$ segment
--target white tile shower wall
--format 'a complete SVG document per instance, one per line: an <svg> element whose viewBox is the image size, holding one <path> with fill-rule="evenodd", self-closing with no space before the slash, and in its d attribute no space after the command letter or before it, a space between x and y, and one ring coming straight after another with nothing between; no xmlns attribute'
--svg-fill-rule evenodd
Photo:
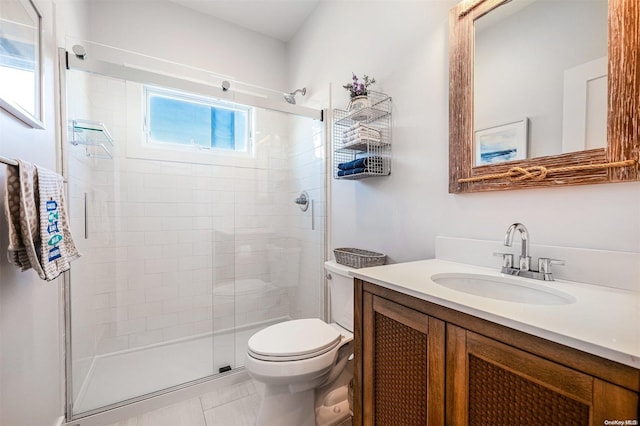
<svg viewBox="0 0 640 426"><path fill-rule="evenodd" d="M304 265L300 253L305 251L293 241L301 237L299 218L292 216L291 177L298 160L292 160L288 135L290 119L283 114L259 110L256 115L257 129L256 142L257 168L238 168L152 161L126 157L126 126L137 125L127 121L124 83L90 75L91 107L83 118L105 122L115 136L114 160L89 160L78 154L89 165L83 169L71 166L83 186L75 189L75 217L81 222L84 191L90 193L89 238L86 242L87 268L75 271L76 288L81 288L80 282L93 283L81 289L96 302L74 308L88 319L81 322L92 339L92 355L98 355L290 316L290 290L298 281L298 265ZM313 292L308 298L297 292L295 302L317 304L317 277L316 286L308 285ZM320 309L301 309L308 315L319 316ZM235 294L228 291L231 283L235 283ZM311 229L308 220L302 229Z"/></svg>
<svg viewBox="0 0 640 426"><path fill-rule="evenodd" d="M291 119L290 126L291 142L287 162L289 166L288 174L290 189L284 193L286 210L285 215L287 226L285 233L291 240L296 241L299 247L298 282L288 287L291 306L291 316L295 318L322 317L324 305L324 275L323 271L324 249L324 226L325 222L324 209L325 202L324 179L325 146L322 122L297 117ZM302 212L292 201L302 190L307 191L313 203L306 212Z"/></svg>

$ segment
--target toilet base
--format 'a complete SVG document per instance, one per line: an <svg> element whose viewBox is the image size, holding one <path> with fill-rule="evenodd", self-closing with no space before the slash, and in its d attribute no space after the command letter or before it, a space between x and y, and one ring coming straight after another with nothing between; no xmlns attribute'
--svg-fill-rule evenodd
<svg viewBox="0 0 640 426"><path fill-rule="evenodd" d="M332 382L323 387L316 389L315 400L316 426L336 426L351 425L351 416L348 398L348 391L349 383L353 377L353 362L347 362L345 367L337 378Z"/></svg>
<svg viewBox="0 0 640 426"><path fill-rule="evenodd" d="M263 396L257 417L256 426L280 426L285 425L308 426L316 426L315 413L313 409L314 403L314 389L310 389L302 392L291 393L288 386L265 386Z"/></svg>

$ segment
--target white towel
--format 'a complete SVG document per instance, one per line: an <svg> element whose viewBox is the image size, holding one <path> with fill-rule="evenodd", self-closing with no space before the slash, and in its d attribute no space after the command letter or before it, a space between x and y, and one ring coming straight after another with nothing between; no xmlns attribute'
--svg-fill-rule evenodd
<svg viewBox="0 0 640 426"><path fill-rule="evenodd" d="M345 137L344 141L348 143L349 142L364 140L368 140L378 142L382 141L381 140L380 136L370 135L350 135L352 136Z"/></svg>
<svg viewBox="0 0 640 426"><path fill-rule="evenodd" d="M7 195L6 210L9 227L9 246L8 253L9 261L25 270L32 268L37 272L41 279L51 281L70 268L69 262L80 256L74 243L69 227L64 194L63 179L60 175L42 168L18 160L19 166L9 166L7 170Z"/></svg>
<svg viewBox="0 0 640 426"><path fill-rule="evenodd" d="M361 122L357 122L345 130L345 133L348 132L358 129L366 129L378 131L378 129L372 126L370 126Z"/></svg>
<svg viewBox="0 0 640 426"><path fill-rule="evenodd" d="M346 131L342 134L346 138L356 136L372 138L380 138L381 134L380 130L375 129L367 127L363 127L357 129Z"/></svg>

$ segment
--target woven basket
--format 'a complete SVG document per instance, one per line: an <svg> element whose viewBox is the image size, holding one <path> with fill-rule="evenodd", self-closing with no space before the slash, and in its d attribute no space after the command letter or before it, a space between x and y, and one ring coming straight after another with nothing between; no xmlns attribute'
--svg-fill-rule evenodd
<svg viewBox="0 0 640 426"><path fill-rule="evenodd" d="M340 248L334 249L334 253L337 263L355 268L362 268L383 265L386 259L386 255L380 253L354 248Z"/></svg>

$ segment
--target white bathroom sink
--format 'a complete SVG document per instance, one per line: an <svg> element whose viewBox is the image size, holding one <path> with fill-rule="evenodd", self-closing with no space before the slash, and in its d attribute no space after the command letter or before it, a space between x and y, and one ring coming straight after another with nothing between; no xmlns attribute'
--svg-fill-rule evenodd
<svg viewBox="0 0 640 426"><path fill-rule="evenodd" d="M565 305L575 303L576 299L567 293L548 287L544 287L520 278L502 277L496 277L487 275L460 273L444 273L431 275L431 280L437 284L448 288L452 290L482 297L505 301L527 304L546 305Z"/></svg>

